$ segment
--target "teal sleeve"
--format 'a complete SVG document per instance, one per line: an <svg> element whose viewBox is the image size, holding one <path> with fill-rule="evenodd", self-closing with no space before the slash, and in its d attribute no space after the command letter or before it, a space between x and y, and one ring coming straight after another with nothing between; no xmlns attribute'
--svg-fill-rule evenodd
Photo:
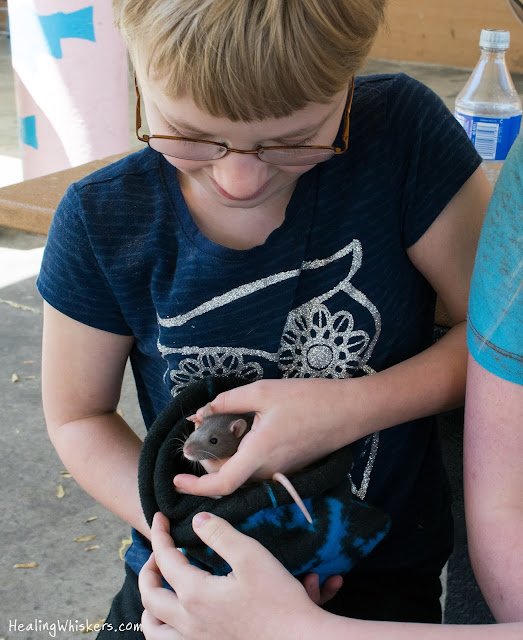
<svg viewBox="0 0 523 640"><path fill-rule="evenodd" d="M523 138L521 134L513 145L498 179L483 225L473 273L469 303L467 338L469 351L477 362L489 371L502 378L523 385Z"/></svg>

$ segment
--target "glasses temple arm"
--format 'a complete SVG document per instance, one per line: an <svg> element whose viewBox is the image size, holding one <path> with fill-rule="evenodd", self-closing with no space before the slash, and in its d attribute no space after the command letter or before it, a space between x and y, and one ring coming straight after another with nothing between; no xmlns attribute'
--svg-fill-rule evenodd
<svg viewBox="0 0 523 640"><path fill-rule="evenodd" d="M138 139L144 141L144 138L139 135L139 130L141 127L141 102L139 90L137 81L136 72L134 72L134 80L136 95L136 135Z"/></svg>

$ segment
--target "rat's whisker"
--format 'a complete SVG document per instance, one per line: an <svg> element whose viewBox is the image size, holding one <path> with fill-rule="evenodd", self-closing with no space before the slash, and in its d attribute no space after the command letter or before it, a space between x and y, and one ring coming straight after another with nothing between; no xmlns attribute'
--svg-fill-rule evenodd
<svg viewBox="0 0 523 640"><path fill-rule="evenodd" d="M215 460L219 461L221 458L217 455L214 453L210 451L206 451L203 453L205 453L207 457L201 459Z"/></svg>

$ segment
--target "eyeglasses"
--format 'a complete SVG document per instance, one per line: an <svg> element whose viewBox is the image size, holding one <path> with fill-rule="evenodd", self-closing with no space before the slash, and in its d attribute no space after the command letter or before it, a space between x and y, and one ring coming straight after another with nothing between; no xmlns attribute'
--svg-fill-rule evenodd
<svg viewBox="0 0 523 640"><path fill-rule="evenodd" d="M220 159L229 153L256 154L260 160L266 163L278 165L295 166L311 165L326 161L334 156L344 154L348 148L350 113L354 92L354 76L351 82L350 95L344 115L345 121L342 138L343 147L323 146L260 146L252 150L243 150L231 148L222 143L175 136L139 134L141 126L140 95L135 74L135 85L137 98L136 111L136 135L139 140L148 144L150 148L162 154L179 159L198 161L208 161Z"/></svg>

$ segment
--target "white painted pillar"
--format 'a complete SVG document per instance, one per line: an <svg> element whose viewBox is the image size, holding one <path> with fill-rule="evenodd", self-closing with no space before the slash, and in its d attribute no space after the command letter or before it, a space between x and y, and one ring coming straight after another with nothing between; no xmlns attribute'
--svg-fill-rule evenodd
<svg viewBox="0 0 523 640"><path fill-rule="evenodd" d="M128 93L127 57L122 39L113 24L110 0L11 0L8 5L12 58L22 151L24 179L36 177L129 150Z"/></svg>

